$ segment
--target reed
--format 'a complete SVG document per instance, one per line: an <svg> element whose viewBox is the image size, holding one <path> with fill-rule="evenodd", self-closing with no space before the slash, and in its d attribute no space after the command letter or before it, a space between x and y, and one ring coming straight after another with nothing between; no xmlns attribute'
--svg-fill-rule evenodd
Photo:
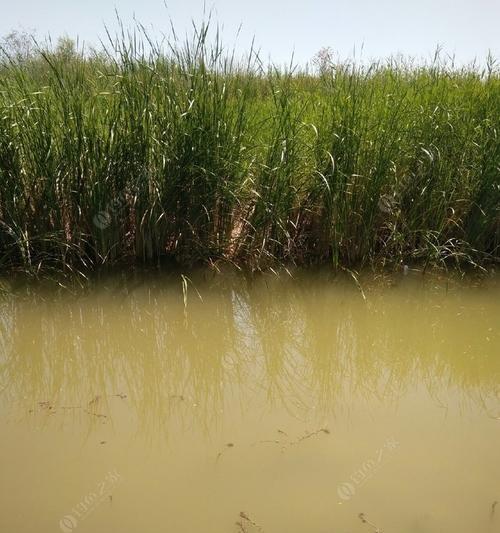
<svg viewBox="0 0 500 533"><path fill-rule="evenodd" d="M60 270L83 272L118 263L157 263L169 258L182 265L223 260L253 268L265 268L278 262L304 264L331 262L335 267L351 267L373 263L394 264L416 262L483 266L500 258L500 76L492 57L485 68L474 66L457 68L438 59L426 65L394 60L366 65L349 62L324 64L318 73L306 69L265 67L253 49L244 62L224 47L217 31L212 35L208 24L202 24L189 40L155 43L142 28L110 38L99 52L85 53L74 48L40 46L26 56L13 57L4 52L0 68L0 270L21 269L33 273Z"/></svg>

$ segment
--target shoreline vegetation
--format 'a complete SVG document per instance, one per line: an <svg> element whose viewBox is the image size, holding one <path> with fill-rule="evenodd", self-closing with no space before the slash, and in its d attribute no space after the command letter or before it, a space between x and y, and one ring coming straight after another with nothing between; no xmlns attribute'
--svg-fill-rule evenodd
<svg viewBox="0 0 500 533"><path fill-rule="evenodd" d="M100 51L82 52L68 39L55 46L36 46L25 54L13 54L4 48L0 52L0 273L19 271L35 275L53 272L85 274L107 266L173 264L188 266L224 261L256 271L281 264L306 265L331 264L335 268L413 264L482 268L500 260L500 70L491 56L484 67L456 67L439 57L425 65L398 58L376 63L335 62L328 49L317 55L315 69L265 67L254 49L243 62L223 46L217 30L211 38L210 24L202 24L189 39L155 43L143 28L108 39Z"/></svg>

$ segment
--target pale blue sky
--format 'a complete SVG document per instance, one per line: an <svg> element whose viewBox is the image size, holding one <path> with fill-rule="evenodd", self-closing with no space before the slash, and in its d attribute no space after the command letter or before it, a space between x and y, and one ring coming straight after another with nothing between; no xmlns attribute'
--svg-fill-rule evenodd
<svg viewBox="0 0 500 533"><path fill-rule="evenodd" d="M489 49L500 59L500 0L311 0L307 1L265 0L206 0L207 9L213 8L215 20L224 25L226 39L232 44L239 24L243 24L237 48L245 51L253 35L266 58L269 54L275 62L287 61L294 50L296 62L305 63L323 46L330 46L343 57L351 55L355 46L358 51L364 43L363 57L367 59L372 57L381 58L400 52L407 55L429 57L438 44L442 44L447 52L454 53L461 64L477 57L483 60ZM191 19L202 20L203 0L170 0L165 8L162 0L114 0L20 0L14 1L0 0L0 35L4 35L12 29L35 29L39 38L49 33L54 37L64 34L79 37L87 42L96 43L98 35L103 35L104 22L112 28L116 26L114 11L116 7L124 21L130 21L134 15L147 26L152 24L157 30L168 31L170 16L181 35L189 28Z"/></svg>

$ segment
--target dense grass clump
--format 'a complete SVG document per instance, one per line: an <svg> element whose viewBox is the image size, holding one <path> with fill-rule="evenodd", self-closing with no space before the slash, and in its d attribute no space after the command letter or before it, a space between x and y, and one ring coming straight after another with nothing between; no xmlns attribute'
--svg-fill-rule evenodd
<svg viewBox="0 0 500 533"><path fill-rule="evenodd" d="M32 272L53 268L88 269L123 261L150 263L169 257L184 265L221 259L260 269L279 261L305 264L324 262L347 267L379 261L392 264L415 261L482 265L499 259L500 233L500 76L491 59L486 68L454 68L437 60L427 65L394 61L369 65L323 62L319 71L264 68L253 51L245 63L225 52L218 38L208 41L206 25L189 41L158 46L143 35L122 36L98 53L86 54L74 50L41 48L21 59L5 55L0 66L0 269L19 268Z"/></svg>

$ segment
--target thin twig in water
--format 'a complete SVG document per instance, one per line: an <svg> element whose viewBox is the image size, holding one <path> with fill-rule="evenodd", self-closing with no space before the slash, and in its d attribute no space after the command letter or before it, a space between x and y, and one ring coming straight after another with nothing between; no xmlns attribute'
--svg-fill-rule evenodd
<svg viewBox="0 0 500 533"><path fill-rule="evenodd" d="M330 431L326 428L321 428L317 430L312 432L307 433L301 437L294 441L289 442L287 445L282 448L282 452L283 451L285 450L287 446L292 446L296 445L305 440L317 435L321 433L328 434L326 435L330 434Z"/></svg>
<svg viewBox="0 0 500 533"><path fill-rule="evenodd" d="M316 435L320 433L330 434L330 431L326 428L322 428L307 434L303 436L296 441L297 443Z"/></svg>
<svg viewBox="0 0 500 533"><path fill-rule="evenodd" d="M100 395L96 395L93 399L88 402L88 406L91 407L95 406L100 402L101 398L101 396Z"/></svg>
<svg viewBox="0 0 500 533"><path fill-rule="evenodd" d="M357 287L360 292L362 297L366 303L367 299L361 284L359 280L359 275L357 272L344 267L341 268L348 273L353 279Z"/></svg>
<svg viewBox="0 0 500 533"><path fill-rule="evenodd" d="M288 441L288 442L281 440L269 439L258 441L252 444L252 446L259 444L275 444L282 445L281 451L284 451L288 447L295 445L307 439L322 433L326 434L330 434L330 431L326 428L321 428L315 431L307 433L293 441ZM278 428L278 433L287 437L288 437L288 434Z"/></svg>
<svg viewBox="0 0 500 533"><path fill-rule="evenodd" d="M260 531L263 532L263 528L258 524L251 519L245 512L241 511L239 516L244 520L256 528Z"/></svg>
<svg viewBox="0 0 500 533"><path fill-rule="evenodd" d="M228 450L224 449L217 454L215 462L217 463L225 451L227 451ZM226 448L232 448L234 447L234 443L227 443L226 446Z"/></svg>
<svg viewBox="0 0 500 533"><path fill-rule="evenodd" d="M264 444L268 443L275 444L281 444L281 441L277 440L260 440L262 441L258 441L252 444L252 446L254 446L258 444Z"/></svg>
<svg viewBox="0 0 500 533"><path fill-rule="evenodd" d="M363 513L359 513L359 517L362 522L368 524L373 528L374 532L375 533L382 533L382 530L378 528L375 524L367 519L365 514Z"/></svg>
<svg viewBox="0 0 500 533"><path fill-rule="evenodd" d="M99 413L95 413L91 411L87 410L85 410L86 413L90 415L95 416L99 418L107 418L107 415Z"/></svg>
<svg viewBox="0 0 500 533"><path fill-rule="evenodd" d="M495 514L496 505L498 504L498 501L494 501L491 506L490 517L490 519L493 519Z"/></svg>

